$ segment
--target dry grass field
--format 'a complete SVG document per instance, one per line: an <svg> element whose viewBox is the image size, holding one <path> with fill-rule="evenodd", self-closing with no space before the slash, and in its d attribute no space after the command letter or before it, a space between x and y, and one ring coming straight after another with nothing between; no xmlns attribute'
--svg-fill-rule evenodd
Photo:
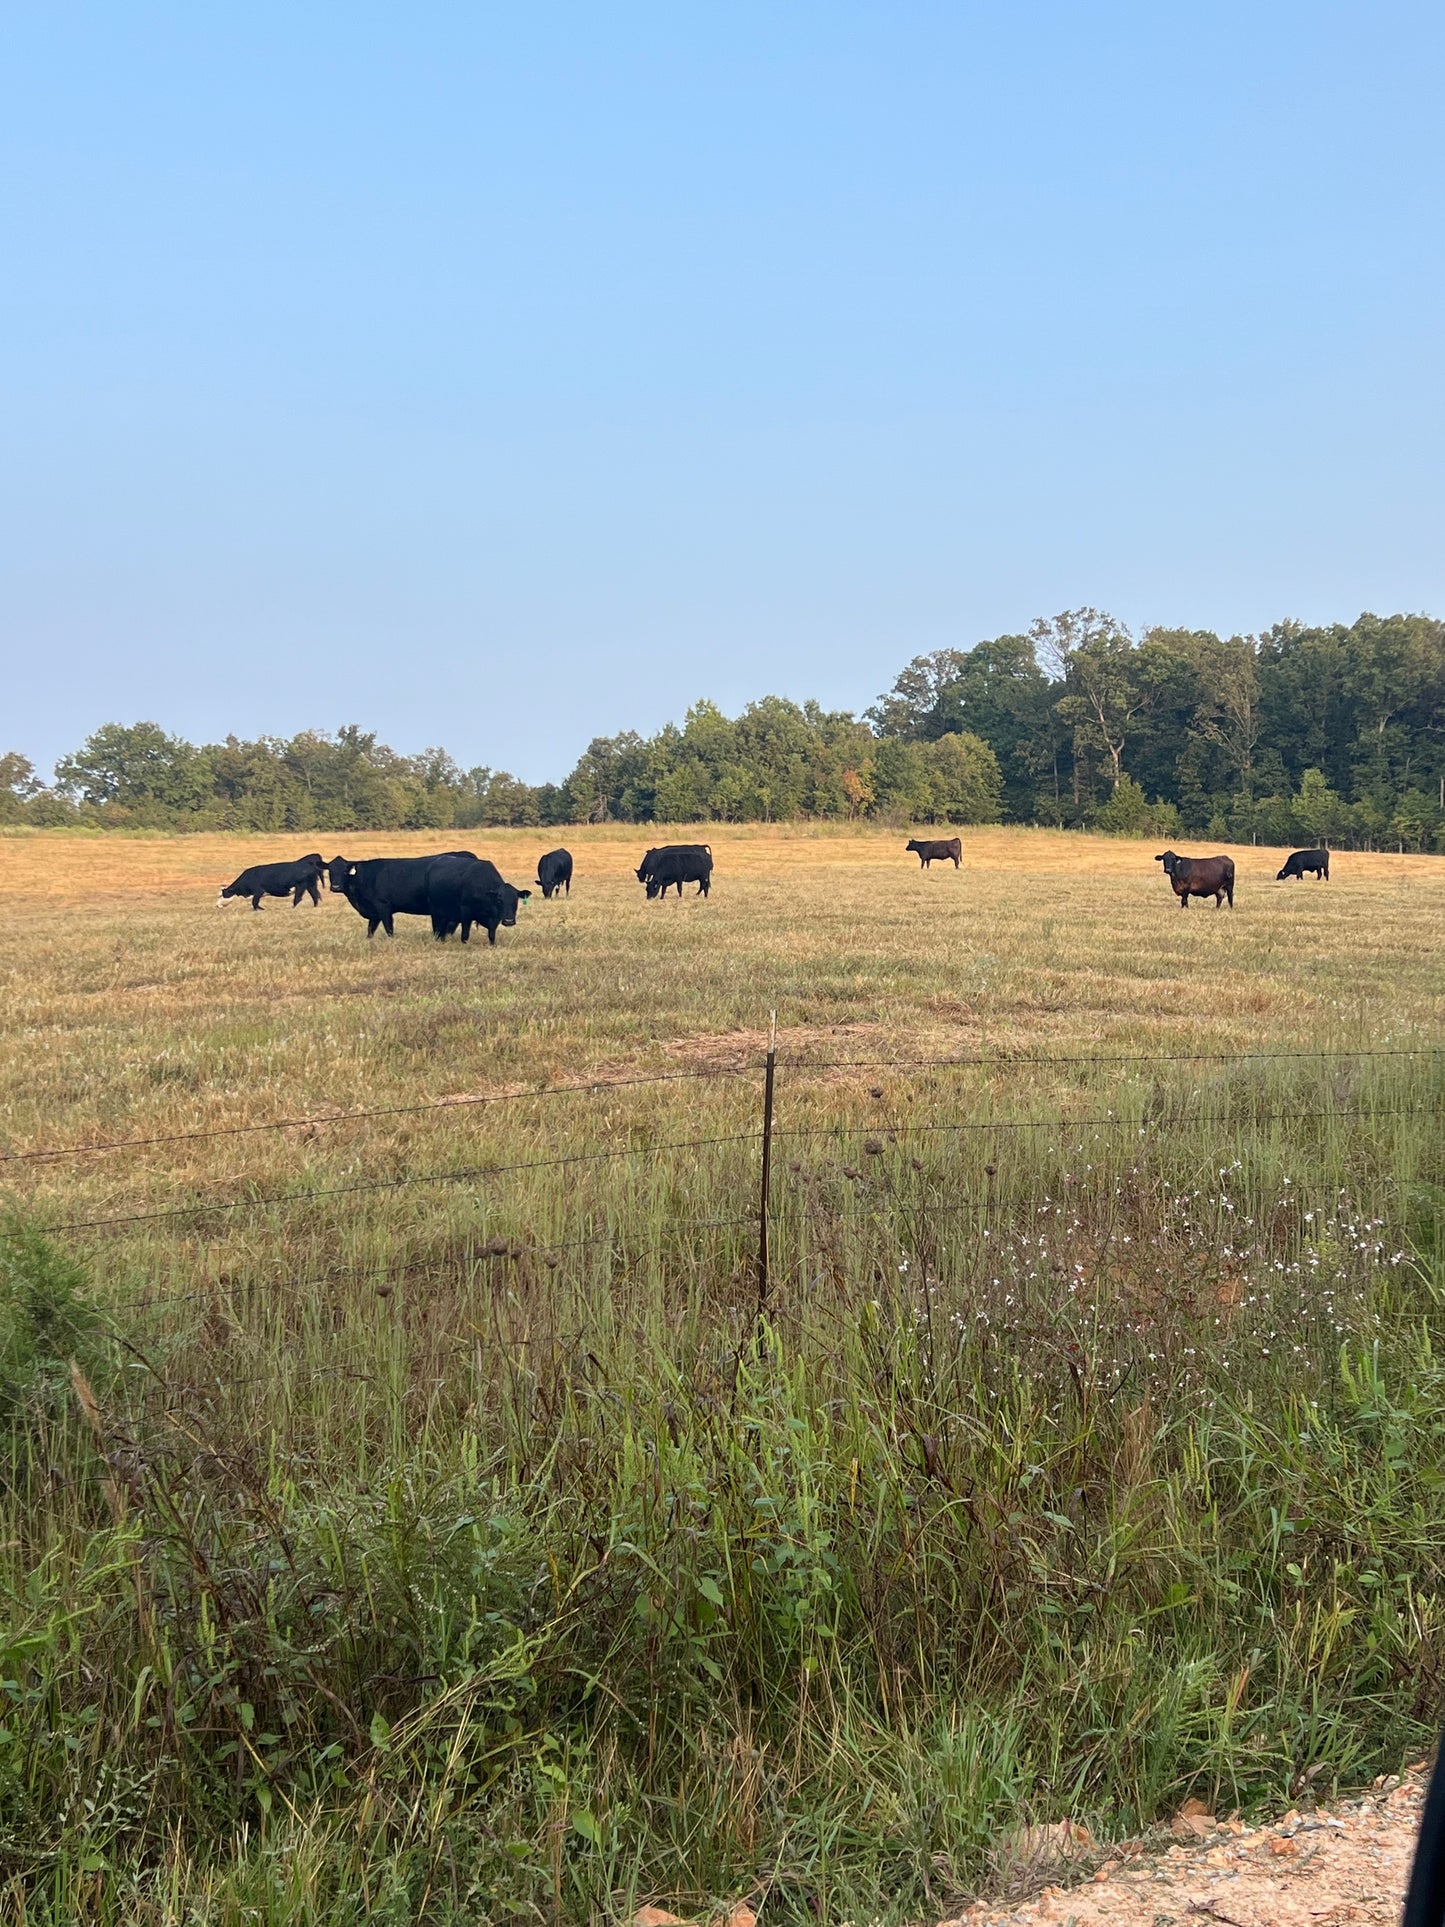
<svg viewBox="0 0 1445 1927"><path fill-rule="evenodd" d="M1178 909L1147 845L1030 830L966 831L964 868L920 873L899 832L707 826L717 863L712 898L648 903L631 872L649 838L617 828L322 838L323 855L400 854L462 842L522 885L553 840L578 860L571 899L530 902L496 944L437 945L419 919L372 941L346 902L213 906L221 882L314 840L7 835L0 942L0 1149L11 1219L4 1246L0 1559L10 1605L0 1673L0 1902L28 1920L609 1919L659 1895L689 1910L765 1891L765 1921L917 1917L1010 1876L997 1845L1020 1821L1078 1815L1103 1834L1147 1824L1191 1792L1245 1808L1393 1770L1438 1713L1445 1633L1445 1376L1435 1362L1441 1263L1445 862L1343 854L1330 884L1275 884L1279 852L1237 849L1236 910ZM772 1297L759 1320L754 1266L762 1053L778 1012Z"/></svg>

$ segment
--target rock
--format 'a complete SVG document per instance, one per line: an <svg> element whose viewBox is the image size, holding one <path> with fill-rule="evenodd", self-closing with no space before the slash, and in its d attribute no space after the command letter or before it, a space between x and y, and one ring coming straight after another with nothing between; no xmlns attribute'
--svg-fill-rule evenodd
<svg viewBox="0 0 1445 1927"><path fill-rule="evenodd" d="M638 1909L632 1918L632 1927L689 1927L687 1923L680 1917L664 1908L648 1904Z"/></svg>
<svg viewBox="0 0 1445 1927"><path fill-rule="evenodd" d="M1191 1797L1180 1809L1171 1823L1171 1829L1177 1836L1203 1838L1216 1830L1216 1818L1199 1799Z"/></svg>

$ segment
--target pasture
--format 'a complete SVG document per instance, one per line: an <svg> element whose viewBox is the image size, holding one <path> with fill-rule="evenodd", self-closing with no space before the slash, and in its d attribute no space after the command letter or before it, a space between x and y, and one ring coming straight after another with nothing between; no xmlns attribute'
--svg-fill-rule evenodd
<svg viewBox="0 0 1445 1927"><path fill-rule="evenodd" d="M1444 1258L1445 862L1343 854L1329 884L1274 882L1280 851L1236 849L1236 910L1179 909L1149 845L1029 830L965 830L963 867L920 872L899 831L711 825L713 895L648 903L631 872L655 831L620 828L265 837L0 837L0 1147L10 1219L0 1309L0 1557L9 1615L0 1656L0 1902L25 1921L612 1920L652 1898L702 1916L715 1901L765 1893L762 1922L937 1919L1011 1874L999 1844L1023 1821L1078 1817L1102 1838L1166 1818L1186 1797L1248 1810L1360 1783L1422 1748L1440 1709L1445 1648L1445 1372L1437 1359ZM559 840L577 859L571 899L532 900L496 944L438 945L416 918L373 940L344 900L214 908L217 886L267 857L476 849L519 885ZM759 1314L755 1273L762 1054L778 1012L770 1296Z"/></svg>

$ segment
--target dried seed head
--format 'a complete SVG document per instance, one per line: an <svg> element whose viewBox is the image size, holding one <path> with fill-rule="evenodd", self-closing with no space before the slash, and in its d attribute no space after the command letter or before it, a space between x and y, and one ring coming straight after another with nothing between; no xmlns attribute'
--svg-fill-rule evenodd
<svg viewBox="0 0 1445 1927"><path fill-rule="evenodd" d="M882 1100L884 1093L882 1087L870 1087L870 1097L876 1100Z"/></svg>
<svg viewBox="0 0 1445 1927"><path fill-rule="evenodd" d="M558 1254L554 1253L548 1253L545 1257L544 1262L549 1269L556 1269L560 1264L560 1258Z"/></svg>
<svg viewBox="0 0 1445 1927"><path fill-rule="evenodd" d="M864 1141L863 1148L864 1152L871 1156L881 1155L884 1149L883 1141L876 1137L869 1137Z"/></svg>
<svg viewBox="0 0 1445 1927"><path fill-rule="evenodd" d="M387 1284L381 1284L376 1287L376 1296L383 1300L389 1299L392 1294L392 1287Z"/></svg>

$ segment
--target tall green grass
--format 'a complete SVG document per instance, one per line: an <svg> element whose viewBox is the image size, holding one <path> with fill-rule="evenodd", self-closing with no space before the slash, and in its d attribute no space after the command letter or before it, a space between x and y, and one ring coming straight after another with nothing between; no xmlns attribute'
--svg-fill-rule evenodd
<svg viewBox="0 0 1445 1927"><path fill-rule="evenodd" d="M1148 1824L1190 1796L1241 1809L1362 1782L1424 1743L1441 1701L1445 1367L1438 1358L1445 1205L1439 1058L1080 1068L1046 1078L991 1072L784 1074L778 1102L771 1298L759 1318L754 1271L757 1087L751 1079L534 1102L398 1129L356 1182L628 1146L625 1158L381 1191L346 1191L345 1147L299 1145L283 1189L328 1191L295 1208L255 1204L242 1175L217 1191L239 1210L45 1238L17 1219L0 1247L0 1561L9 1609L0 1650L0 1894L27 1921L606 1920L658 1895L683 1909L761 1891L767 1922L937 1916L998 1875L998 1841L1022 1820L1079 1816L1106 1837ZM179 1209L181 1182L145 1202Z"/></svg>

